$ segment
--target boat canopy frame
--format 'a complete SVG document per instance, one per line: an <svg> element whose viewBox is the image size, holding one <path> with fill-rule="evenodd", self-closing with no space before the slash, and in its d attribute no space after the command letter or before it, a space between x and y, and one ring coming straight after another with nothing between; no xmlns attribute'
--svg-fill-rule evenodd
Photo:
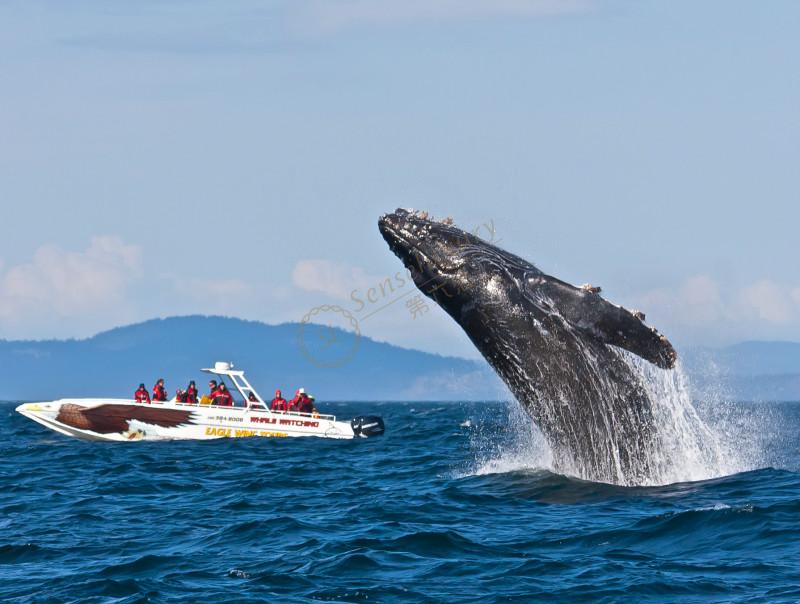
<svg viewBox="0 0 800 604"><path fill-rule="evenodd" d="M201 371L205 373L210 373L220 377L227 376L231 381L243 398L246 408L252 407L249 398L249 393L253 393L259 403L266 406L266 403L255 389L244 376L244 371L240 370L233 370L233 363L216 362L214 368L202 368Z"/></svg>
<svg viewBox="0 0 800 604"><path fill-rule="evenodd" d="M202 372L216 375L221 378L227 376L231 381L243 398L245 405L245 409L262 410L252 404L253 402L249 400L248 393L253 393L259 403L263 406L263 410L272 412L264 400L245 377L243 370L235 370L233 364L229 362L216 362L214 368L201 368ZM294 415L312 417L316 419L323 419L336 421L336 416L327 414L313 414L296 411L288 411L283 413Z"/></svg>

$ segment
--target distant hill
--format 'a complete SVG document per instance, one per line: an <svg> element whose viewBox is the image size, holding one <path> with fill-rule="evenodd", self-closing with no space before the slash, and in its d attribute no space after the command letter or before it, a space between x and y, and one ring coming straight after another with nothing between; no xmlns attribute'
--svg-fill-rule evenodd
<svg viewBox="0 0 800 604"><path fill-rule="evenodd" d="M293 323L274 325L223 317L189 316L154 320L110 330L84 340L48 341L0 341L0 400L25 400L80 396L130 396L141 381L151 388L157 377L165 377L170 394L194 378L203 392L208 377L198 370L220 360L229 361L246 371L246 375L263 397L271 397L276 386L286 394L303 385L320 400L495 400L505 395L499 380L485 363L411 350L380 342L339 329Z"/></svg>
<svg viewBox="0 0 800 604"><path fill-rule="evenodd" d="M321 400L499 400L509 396L504 386L485 362L437 355L380 342L341 329L293 323L275 325L222 317L190 316L152 320L107 331L84 340L48 341L0 341L0 400L26 400L76 396L130 396L142 380L150 388L158 377L165 377L170 394L193 378L203 390L207 377L198 370L219 360L230 361L243 370L263 397L271 397L275 387L281 387L286 395L302 385ZM701 399L720 395L741 400L800 400L800 342L746 342L723 348L691 348L681 352L682 361L693 385L693 396Z"/></svg>
<svg viewBox="0 0 800 604"><path fill-rule="evenodd" d="M683 363L692 380L697 398L721 394L726 397L742 400L769 401L800 401L800 343L780 341L749 341L722 348L689 348L683 355Z"/></svg>

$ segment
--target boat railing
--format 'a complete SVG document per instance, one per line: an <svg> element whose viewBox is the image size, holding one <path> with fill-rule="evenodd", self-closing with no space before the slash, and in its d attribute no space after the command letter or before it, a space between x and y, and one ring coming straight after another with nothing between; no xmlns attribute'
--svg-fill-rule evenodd
<svg viewBox="0 0 800 604"><path fill-rule="evenodd" d="M280 415L297 416L305 417L315 419L323 419L332 421L336 421L336 416L328 414L313 413L309 413L294 411L283 411L263 409L254 409L255 411L264 412L268 412L272 414Z"/></svg>
<svg viewBox="0 0 800 604"><path fill-rule="evenodd" d="M331 414L309 413L294 411L287 411L273 410L251 406L246 410L262 413L268 413L276 415L307 418L312 419L321 419L331 421L336 421L336 416ZM191 403L181 402L174 399L166 402L180 406L184 406L194 408L198 407L205 408L223 409L227 410L234 409L243 411L246 409L238 405L237 407L211 404Z"/></svg>

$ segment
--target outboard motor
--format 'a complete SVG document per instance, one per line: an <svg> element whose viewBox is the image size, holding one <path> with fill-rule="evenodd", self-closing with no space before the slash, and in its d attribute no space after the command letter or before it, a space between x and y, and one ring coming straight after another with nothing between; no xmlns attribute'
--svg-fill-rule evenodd
<svg viewBox="0 0 800 604"><path fill-rule="evenodd" d="M359 416L351 419L351 426L356 437L370 437L383 435L385 431L385 428L383 420L380 416Z"/></svg>

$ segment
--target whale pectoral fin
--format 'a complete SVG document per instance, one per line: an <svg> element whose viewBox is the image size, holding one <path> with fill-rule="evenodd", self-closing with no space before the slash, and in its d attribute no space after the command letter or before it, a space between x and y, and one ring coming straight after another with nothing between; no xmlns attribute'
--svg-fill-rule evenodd
<svg viewBox="0 0 800 604"><path fill-rule="evenodd" d="M625 349L664 369L670 369L674 367L677 359L677 353L667 338L659 333L656 329L648 326L639 318L631 312L624 308L602 300L603 308L596 323L596 327L604 336L604 342Z"/></svg>
<svg viewBox="0 0 800 604"><path fill-rule="evenodd" d="M677 353L669 341L655 329L646 325L640 317L622 307L611 303L592 291L578 288L554 278L549 278L538 286L551 298L559 300L559 308L563 317L573 326L592 335L607 344L622 348L664 369L673 368L677 359Z"/></svg>

